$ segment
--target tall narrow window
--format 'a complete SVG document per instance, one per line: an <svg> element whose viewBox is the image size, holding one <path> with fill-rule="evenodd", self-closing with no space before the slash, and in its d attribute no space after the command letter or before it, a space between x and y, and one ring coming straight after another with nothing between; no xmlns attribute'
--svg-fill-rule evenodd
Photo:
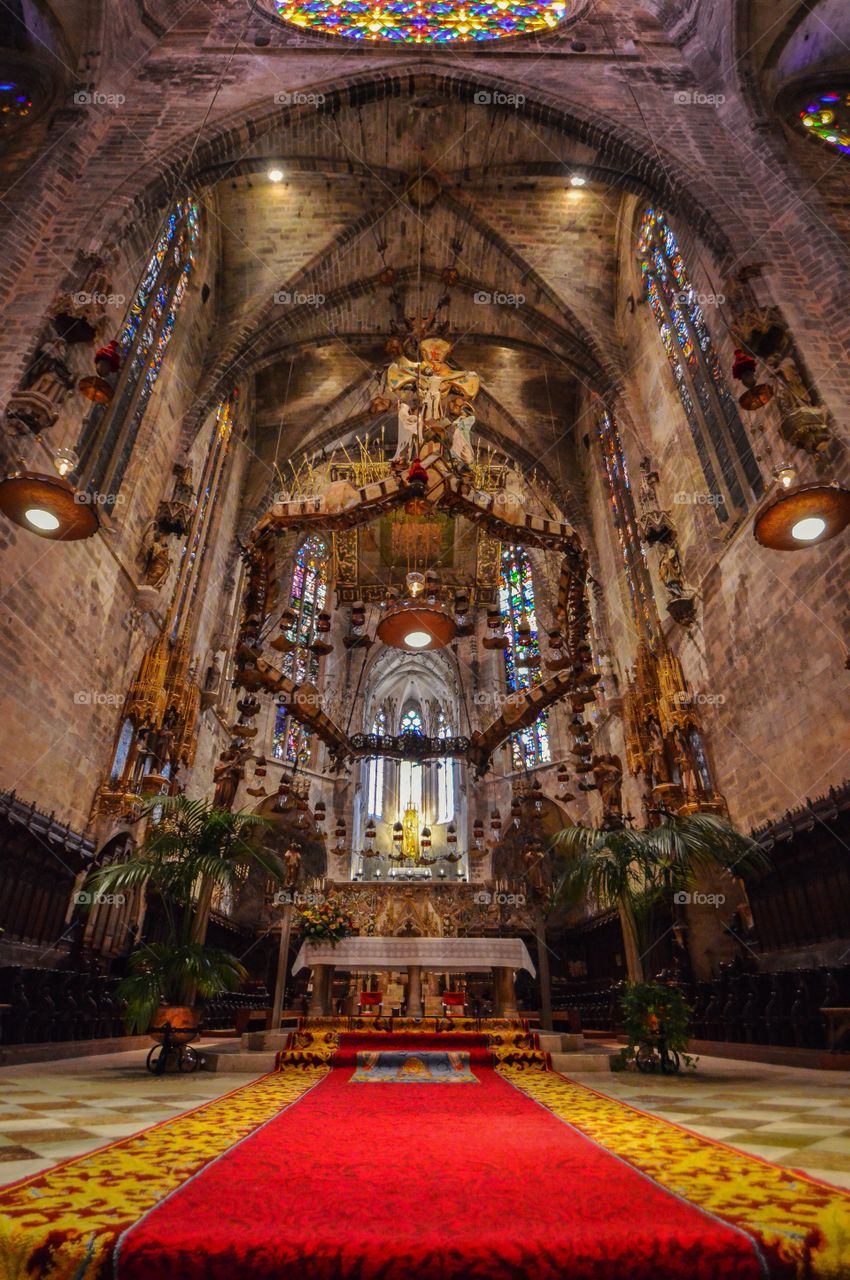
<svg viewBox="0 0 850 1280"><path fill-rule="evenodd" d="M633 615L641 633L648 640L655 634L657 617L650 574L638 528L635 504L625 454L617 425L609 411L600 406L597 416L597 433L600 442L614 525L617 533Z"/></svg>
<svg viewBox="0 0 850 1280"><path fill-rule="evenodd" d="M193 199L176 204L151 256L118 337L122 363L117 385L111 402L107 406L96 405L87 418L78 444L80 481L92 492L116 495L124 477L149 400L162 368L163 360L174 330L175 321L187 288L199 227L198 205Z"/></svg>
<svg viewBox="0 0 850 1280"><path fill-rule="evenodd" d="M110 782L116 783L123 779L127 770L130 752L136 735L136 727L132 718L126 718L122 725L115 748L110 774Z"/></svg>
<svg viewBox="0 0 850 1280"><path fill-rule="evenodd" d="M507 544L502 547L500 582L500 606L505 633L509 643L504 652L506 683L510 691L529 689L542 681L540 650L532 572L529 557L522 547ZM549 738L548 713L544 711L532 725L511 735L512 762L515 769L526 769L551 761Z"/></svg>
<svg viewBox="0 0 850 1280"><path fill-rule="evenodd" d="M422 768L421 763L402 759L399 771L399 789L398 800L400 813L411 807L421 811L422 806ZM406 707L401 719L400 728L401 734L411 734L422 735L423 729L421 713L415 706Z"/></svg>
<svg viewBox="0 0 850 1280"><path fill-rule="evenodd" d="M319 658L309 648L316 636L316 617L324 607L327 593L328 573L328 549L324 539L315 534L307 537L301 545L295 559L290 596L290 605L297 617L285 636L297 646L285 656L282 666L283 674L299 685L308 682L315 685L319 671ZM309 756L309 737L295 719L287 715L285 707L278 707L274 726L272 754L274 758L294 765L307 763Z"/></svg>
<svg viewBox="0 0 850 1280"><path fill-rule="evenodd" d="M183 545L172 607L172 639L178 635L192 615L200 584L203 565L211 540L212 524L224 483L225 467L233 426L233 402L228 400L219 404L195 499L193 519L187 539Z"/></svg>
<svg viewBox="0 0 850 1280"><path fill-rule="evenodd" d="M686 270L675 236L661 211L649 207L642 218L637 248L647 295L673 374L709 493L716 495L713 506L721 522L729 520L729 506L745 512L752 497L763 493L763 480L734 401L722 372L696 292Z"/></svg>
<svg viewBox="0 0 850 1280"><path fill-rule="evenodd" d="M377 755L368 760L366 774L367 817L381 819L383 812L384 777L384 756ZM386 731L386 712L382 709L376 714L372 728L372 734L384 735Z"/></svg>
<svg viewBox="0 0 850 1280"><path fill-rule="evenodd" d="M454 816L454 806L455 760L449 756L437 762L437 812L436 823L441 824L451 822ZM450 727L444 714L441 710L438 714L437 727L437 736L441 738L448 738L452 736Z"/></svg>

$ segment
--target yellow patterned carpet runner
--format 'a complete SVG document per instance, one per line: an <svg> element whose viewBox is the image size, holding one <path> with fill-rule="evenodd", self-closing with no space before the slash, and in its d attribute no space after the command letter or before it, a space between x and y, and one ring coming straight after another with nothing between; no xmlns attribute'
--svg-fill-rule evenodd
<svg viewBox="0 0 850 1280"><path fill-rule="evenodd" d="M117 1237L188 1180L301 1098L327 1076L342 1026L314 1028L310 1042L288 1052L310 1055L310 1062L293 1063L198 1108L0 1190L0 1280L104 1280L111 1275ZM549 1070L540 1069L542 1056L524 1028L505 1026L488 1029L497 1072L509 1084L618 1159L629 1164L663 1188L722 1221L737 1226L759 1241L770 1274L800 1280L848 1280L850 1276L850 1195L800 1173L777 1167L650 1115ZM374 1105L380 1109L384 1090L374 1090Z"/></svg>

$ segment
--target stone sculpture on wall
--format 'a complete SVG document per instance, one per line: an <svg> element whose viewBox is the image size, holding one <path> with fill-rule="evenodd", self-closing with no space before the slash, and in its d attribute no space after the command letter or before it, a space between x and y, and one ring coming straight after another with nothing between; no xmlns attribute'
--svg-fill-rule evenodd
<svg viewBox="0 0 850 1280"><path fill-rule="evenodd" d="M662 507L657 496L657 490L660 479L659 473L653 469L650 458L646 456L640 462L642 477L639 493L641 513L638 521L642 540L649 546L659 546L658 574L667 594L667 609L674 621L686 627L691 625L695 618L697 591L687 582L679 546L677 531L669 510Z"/></svg>
<svg viewBox="0 0 850 1280"><path fill-rule="evenodd" d="M48 335L43 338L19 387L10 398L6 410L6 421L17 431L25 430L37 435L53 426L58 418L63 404L76 379L68 366L68 344L63 338Z"/></svg>
<svg viewBox="0 0 850 1280"><path fill-rule="evenodd" d="M109 308L113 308L113 314L122 314L126 299L114 293L112 275L117 259L117 251L115 245L107 245L98 252L84 255L82 259L82 269L85 273L76 289L60 292L53 305L53 327L68 343L92 343L107 326Z"/></svg>
<svg viewBox="0 0 850 1280"><path fill-rule="evenodd" d="M594 756L592 763L593 775L603 806L603 829L611 830L623 827L622 793L623 767L619 755L607 753Z"/></svg>
<svg viewBox="0 0 850 1280"><path fill-rule="evenodd" d="M766 404L774 403L778 413L780 433L786 442L818 458L829 448L832 438L825 409L820 403L814 385L807 372L801 355L779 308L774 306L752 307L743 312L733 326L733 334L741 349L756 360L761 360L773 376L766 393L773 392ZM742 396L739 401L744 409L760 409L765 402L758 400L750 406Z"/></svg>

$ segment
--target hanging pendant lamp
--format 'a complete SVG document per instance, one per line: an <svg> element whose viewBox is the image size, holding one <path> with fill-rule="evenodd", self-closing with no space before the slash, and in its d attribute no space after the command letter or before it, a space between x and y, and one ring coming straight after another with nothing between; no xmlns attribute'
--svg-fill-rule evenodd
<svg viewBox="0 0 850 1280"><path fill-rule="evenodd" d="M784 466L777 473L781 491L757 515L753 528L754 538L762 545L774 550L794 551L825 542L841 533L850 523L850 490L836 484L832 485L820 483L796 485L794 468Z"/></svg>
<svg viewBox="0 0 850 1280"><path fill-rule="evenodd" d="M93 536L101 526L96 505L89 501L87 495L79 493L65 478L32 471L19 471L0 481L0 509L11 521L30 532L51 540L66 541L82 540Z"/></svg>

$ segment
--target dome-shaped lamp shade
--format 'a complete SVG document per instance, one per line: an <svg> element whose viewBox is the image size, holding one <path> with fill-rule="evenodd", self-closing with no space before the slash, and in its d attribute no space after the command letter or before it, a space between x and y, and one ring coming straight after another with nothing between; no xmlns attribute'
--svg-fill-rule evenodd
<svg viewBox="0 0 850 1280"><path fill-rule="evenodd" d="M27 471L23 471L0 481L0 510L12 521L21 527L44 538L62 541L81 540L93 536L100 526L96 506L85 499L65 478Z"/></svg>
<svg viewBox="0 0 850 1280"><path fill-rule="evenodd" d="M423 606L392 609L379 623L377 630L378 639L389 646L410 651L431 650L443 647L456 637L457 629L454 619L438 608L431 609Z"/></svg>
<svg viewBox="0 0 850 1280"><path fill-rule="evenodd" d="M850 491L839 486L813 484L782 492L757 516L753 530L754 536L760 544L775 550L793 551L824 542L841 533L850 522Z"/></svg>

